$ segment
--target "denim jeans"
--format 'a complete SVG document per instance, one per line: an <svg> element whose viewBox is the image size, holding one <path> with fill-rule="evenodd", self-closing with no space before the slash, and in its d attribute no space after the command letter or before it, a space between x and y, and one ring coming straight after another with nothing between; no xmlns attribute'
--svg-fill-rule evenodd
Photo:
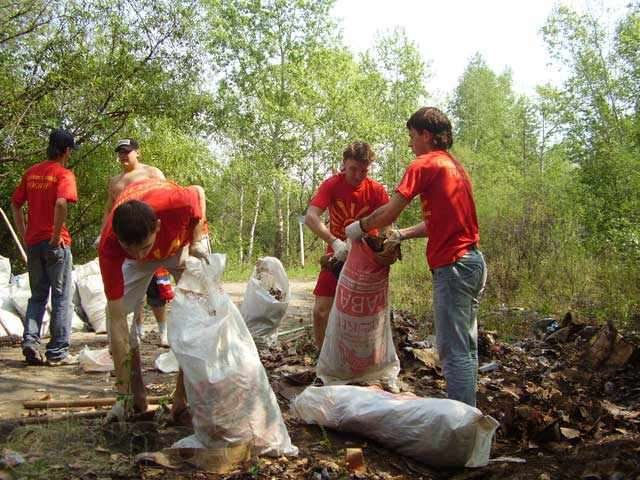
<svg viewBox="0 0 640 480"><path fill-rule="evenodd" d="M478 362L477 353L477 314L480 300L486 281L486 267L483 255L479 250L475 249L470 251L454 263L433 270L433 298L436 338L436 343L446 382L448 398L460 401L475 407L476 403L476 389Z"/></svg>
<svg viewBox="0 0 640 480"><path fill-rule="evenodd" d="M72 255L69 247L65 246L52 247L48 241L42 241L27 248L27 263L31 293L27 308L24 324L23 347L31 347L36 348L40 341L40 332L49 295L51 292L51 299L52 309L50 323L50 340L46 347L46 358L52 360L58 360L66 357L68 353L72 315L71 297L72 285Z"/></svg>

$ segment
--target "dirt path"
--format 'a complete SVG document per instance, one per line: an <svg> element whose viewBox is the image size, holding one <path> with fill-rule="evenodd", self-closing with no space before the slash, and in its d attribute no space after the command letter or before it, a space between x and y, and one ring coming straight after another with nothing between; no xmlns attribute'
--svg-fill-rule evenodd
<svg viewBox="0 0 640 480"><path fill-rule="evenodd" d="M28 414L21 405L24 400L52 399L59 400L73 398L115 396L114 379L109 373L84 373L77 366L49 367L28 366L24 363L20 346L0 347L0 419L13 418ZM150 312L145 312L145 328L148 333L144 337L142 347L145 380L150 394L161 394L170 393L174 375L161 373L154 369L153 363L158 354L166 350L156 346L158 338L154 319ZM313 281L290 281L291 299L287 313L279 331L285 331L299 326L311 324L311 313L313 301ZM92 349L100 349L108 346L107 334L97 334L86 332L77 332L72 335L71 353L76 354L86 345ZM224 282L224 288L237 306L241 303L246 282Z"/></svg>

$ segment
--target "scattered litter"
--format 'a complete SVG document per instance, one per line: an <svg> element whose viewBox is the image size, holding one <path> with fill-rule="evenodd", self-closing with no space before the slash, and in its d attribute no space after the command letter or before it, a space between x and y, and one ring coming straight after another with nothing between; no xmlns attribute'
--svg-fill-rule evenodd
<svg viewBox="0 0 640 480"><path fill-rule="evenodd" d="M174 353L170 349L170 351L162 353L155 359L154 364L155 368L160 371L164 373L173 373L179 371L179 365Z"/></svg>
<svg viewBox="0 0 640 480"><path fill-rule="evenodd" d="M108 372L114 370L114 363L108 348L96 350L91 350L86 344L78 356L78 361L81 369L86 372Z"/></svg>
<svg viewBox="0 0 640 480"><path fill-rule="evenodd" d="M499 457L493 458L489 460L489 463L500 463L498 462L505 463L526 463L526 459L517 457L503 456Z"/></svg>
<svg viewBox="0 0 640 480"><path fill-rule="evenodd" d="M25 463L24 457L19 453L5 448L2 452L0 459L0 467L5 467L12 468L18 465Z"/></svg>

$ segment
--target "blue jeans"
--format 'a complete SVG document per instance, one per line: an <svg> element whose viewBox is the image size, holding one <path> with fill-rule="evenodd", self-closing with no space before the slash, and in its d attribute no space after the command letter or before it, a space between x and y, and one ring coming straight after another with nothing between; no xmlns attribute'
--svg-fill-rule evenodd
<svg viewBox="0 0 640 480"><path fill-rule="evenodd" d="M470 251L454 263L433 270L433 298L436 338L436 343L446 382L448 398L460 401L475 407L476 403L476 389L478 362L477 351L477 314L480 300L486 281L486 267L483 255L479 250L475 249Z"/></svg>
<svg viewBox="0 0 640 480"><path fill-rule="evenodd" d="M50 324L50 340L46 347L46 358L52 360L64 359L68 354L72 315L71 302L72 272L72 255L69 247L65 246L52 247L48 241L42 241L27 248L27 263L31 293L24 322L23 349L27 347L36 348L40 343L40 332L48 299L50 292L52 308Z"/></svg>

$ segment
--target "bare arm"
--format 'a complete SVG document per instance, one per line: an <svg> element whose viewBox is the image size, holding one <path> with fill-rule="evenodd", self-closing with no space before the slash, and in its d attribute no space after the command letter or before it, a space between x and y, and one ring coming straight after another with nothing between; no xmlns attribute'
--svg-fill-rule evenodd
<svg viewBox="0 0 640 480"><path fill-rule="evenodd" d="M427 237L426 225L424 221L417 224L403 229L399 229L401 235L403 239L420 238Z"/></svg>
<svg viewBox="0 0 640 480"><path fill-rule="evenodd" d="M206 223L206 198L204 190L201 186L197 185L191 186L196 189L198 194L202 216L196 225L194 226L192 236L192 243L197 243L203 236L204 231L204 227Z"/></svg>
<svg viewBox="0 0 640 480"><path fill-rule="evenodd" d="M376 209L374 212L360 220L360 225L364 231L369 231L373 229L385 227L394 223L402 211L411 201L399 194L395 193L389 202Z"/></svg>
<svg viewBox="0 0 640 480"><path fill-rule="evenodd" d="M312 205L309 206L305 216L305 225L309 227L316 235L329 245L337 238L331 234L329 230L323 222L321 218L324 210Z"/></svg>
<svg viewBox="0 0 640 480"><path fill-rule="evenodd" d="M57 198L54 209L53 232L49 243L53 246L59 246L61 242L61 233L62 227L67 217L68 208L67 204L67 200L64 198Z"/></svg>
<svg viewBox="0 0 640 480"><path fill-rule="evenodd" d="M23 208L22 206L17 206L11 201L11 209L18 236L24 245L25 239L26 227Z"/></svg>

